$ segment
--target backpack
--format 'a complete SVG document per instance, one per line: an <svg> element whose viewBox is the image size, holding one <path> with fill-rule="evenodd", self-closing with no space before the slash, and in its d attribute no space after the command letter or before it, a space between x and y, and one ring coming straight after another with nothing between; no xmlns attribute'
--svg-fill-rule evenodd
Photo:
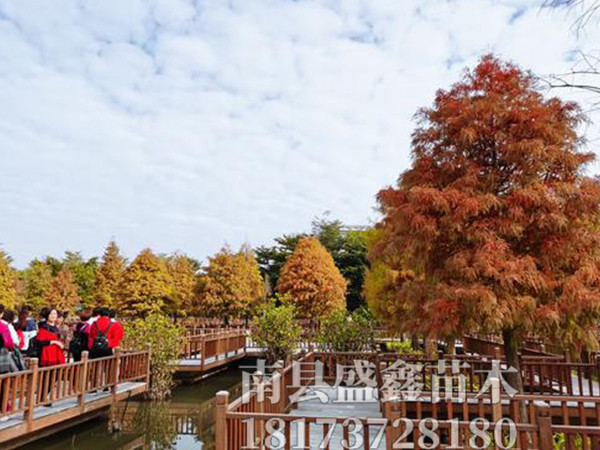
<svg viewBox="0 0 600 450"><path fill-rule="evenodd" d="M96 327L97 334L93 341L91 350L94 352L104 352L110 350L110 344L107 335L112 325L112 322L110 322L108 327L107 327L105 332L100 331L97 321L93 323L92 327Z"/></svg>
<svg viewBox="0 0 600 450"><path fill-rule="evenodd" d="M82 352L88 350L88 342L87 335L80 331L75 331L74 335L69 344L69 350L71 354L76 355L81 355Z"/></svg>
<svg viewBox="0 0 600 450"><path fill-rule="evenodd" d="M13 360L18 371L22 371L27 370L27 367L24 359L22 354L18 348L14 348L12 354Z"/></svg>
<svg viewBox="0 0 600 450"><path fill-rule="evenodd" d="M26 352L27 356L30 358L40 358L41 354L40 350L40 346L37 340L36 341L36 336L32 336L29 340L28 348Z"/></svg>

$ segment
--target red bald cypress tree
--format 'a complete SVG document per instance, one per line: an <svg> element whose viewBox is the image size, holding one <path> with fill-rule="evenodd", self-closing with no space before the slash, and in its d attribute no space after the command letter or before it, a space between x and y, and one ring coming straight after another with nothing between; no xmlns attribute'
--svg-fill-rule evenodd
<svg viewBox="0 0 600 450"><path fill-rule="evenodd" d="M407 329L432 336L457 337L469 331L502 332L508 363L519 368L517 353L524 333L531 331L548 333L574 345L590 343L600 312L600 282L598 217L600 190L598 182L584 175L585 165L594 159L593 154L581 151L582 140L575 130L583 118L577 105L554 98L545 98L535 85L534 78L517 67L487 55L452 88L437 92L433 107L421 109L417 115L419 123L412 140L412 167L400 176L396 187L384 189L377 196L383 216L380 226L383 234L370 256L388 261L402 261L403 267L391 267L396 270L410 270L413 276L400 278L396 286L393 310L402 311ZM508 381L522 391L520 375Z"/></svg>

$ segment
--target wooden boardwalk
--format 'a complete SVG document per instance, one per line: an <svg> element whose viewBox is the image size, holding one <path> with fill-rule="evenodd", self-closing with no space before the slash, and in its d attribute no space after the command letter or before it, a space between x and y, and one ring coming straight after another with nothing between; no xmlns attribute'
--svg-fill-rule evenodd
<svg viewBox="0 0 600 450"><path fill-rule="evenodd" d="M490 377L491 388L482 390L493 363L490 359L474 356L460 359L470 364L458 367L465 382L461 392L465 397L458 397L454 385L434 383L439 361L394 354L338 352L310 352L300 358L301 373L294 372L291 364L265 380L257 373L251 390L230 403L227 390L216 394L215 450L239 450L245 446L265 447L268 435L282 437L278 444L284 450L303 445L309 448L329 448L335 450L352 446L357 442L352 437L357 430L358 447L365 450L397 448L392 443L404 443L417 449L422 426L431 431L440 439L447 439L451 429L462 447L473 437L472 421L484 419L506 430L506 420L512 421L517 448L521 450L553 450L552 438L559 432L566 441L566 448L573 450L579 438L583 444L583 450L600 450L600 397L597 393L600 365L571 363L551 358L533 356L522 359L522 373L528 393L511 397L501 390L501 379ZM424 389L412 401L385 387L404 369L396 367L397 362L419 364ZM367 384L373 388L355 386L355 374L350 370L352 361L372 362L372 377ZM316 380L336 383L344 393L340 402L339 389L314 386ZM313 394L318 391L327 393L323 402ZM431 448L436 450L446 448L443 443ZM317 361L323 370L316 376ZM385 428L378 424L377 420L385 420ZM432 419L436 424L437 429L431 430ZM279 393L271 399L266 393ZM434 392L426 387L439 386ZM404 433L409 424L412 431ZM447 374L447 365L441 374ZM321 445L327 435L330 439Z"/></svg>
<svg viewBox="0 0 600 450"><path fill-rule="evenodd" d="M289 414L293 416L329 418L343 417L348 418L375 419L383 419L377 390L369 387L355 387L336 389L329 387L310 387L308 392L300 398L295 408L291 409ZM308 439L304 436L297 423L292 422L290 437L295 444L301 439L305 439L305 447L316 450L324 448L323 439L326 434L324 424L315 424L310 427ZM380 437L379 442L375 442L381 430L381 425L370 425L368 434L362 429L358 430L359 440L368 438L370 442L368 449L386 449L385 432ZM332 450L343 450L341 443L345 437L342 426L335 426L331 435L328 448ZM349 399L374 399L374 401L346 401ZM328 399L324 404L320 398L314 398L317 390L321 398ZM351 439L350 446L364 448Z"/></svg>
<svg viewBox="0 0 600 450"><path fill-rule="evenodd" d="M232 330L213 330L194 335L188 334L186 337L186 345L182 353L180 358L176 363L176 373L185 373L200 374L216 370L244 357L248 355L247 340L247 330L234 329Z"/></svg>
<svg viewBox="0 0 600 450"><path fill-rule="evenodd" d="M85 405L81 406L77 398L69 398L58 401L47 407L41 406L34 408L31 427L28 425L25 413L17 413L7 416L7 420L0 422L0 442L5 442L17 436L22 437L28 434L43 430L73 419L82 418L87 414L107 408L115 402L122 401L140 394L146 391L147 387L145 382L127 382L118 384L115 395L109 391L100 391L85 394Z"/></svg>
<svg viewBox="0 0 600 450"><path fill-rule="evenodd" d="M149 351L129 352L118 351L113 357L89 360L86 353L81 362L74 362L59 366L39 368L35 359L30 360L28 370L0 376L0 448L10 448L30 441L88 419L115 403L135 396L147 391L149 382ZM231 329L204 330L199 334L188 334L185 348L176 364L178 373L188 373L194 376L206 376L251 353L257 353L247 347L247 330Z"/></svg>
<svg viewBox="0 0 600 450"><path fill-rule="evenodd" d="M149 351L125 352L117 351L114 356L89 360L85 351L82 361L49 367L39 368L37 359L31 359L28 370L0 376L0 448L11 448L31 441L87 419L116 402L130 398L147 391L149 383Z"/></svg>

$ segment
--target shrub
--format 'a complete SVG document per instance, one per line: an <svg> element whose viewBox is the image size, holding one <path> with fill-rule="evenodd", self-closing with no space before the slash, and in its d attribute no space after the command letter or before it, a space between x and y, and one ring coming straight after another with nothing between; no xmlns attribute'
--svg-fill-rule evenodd
<svg viewBox="0 0 600 450"><path fill-rule="evenodd" d="M396 352L402 355L419 356L423 356L424 352L420 350L416 350L414 349L410 340L404 340L400 341L392 341L385 343L388 350Z"/></svg>
<svg viewBox="0 0 600 450"><path fill-rule="evenodd" d="M144 348L149 344L151 348L151 383L148 396L153 400L162 400L169 395L173 380L174 367L173 362L179 358L184 345L184 337L183 330L172 323L168 317L159 313L152 313L146 317L137 319L130 323L126 334L124 347L135 349Z"/></svg>
<svg viewBox="0 0 600 450"><path fill-rule="evenodd" d="M297 308L284 296L271 299L263 306L258 311L253 320L253 325L252 336L258 346L266 348L268 361L271 364L279 360L287 361L292 352L297 348L302 332L302 328L297 321Z"/></svg>
<svg viewBox="0 0 600 450"><path fill-rule="evenodd" d="M350 314L346 311L333 311L321 321L320 330L318 336L318 341L326 350L337 351L364 351L374 348L374 320L372 314L365 308L360 308Z"/></svg>

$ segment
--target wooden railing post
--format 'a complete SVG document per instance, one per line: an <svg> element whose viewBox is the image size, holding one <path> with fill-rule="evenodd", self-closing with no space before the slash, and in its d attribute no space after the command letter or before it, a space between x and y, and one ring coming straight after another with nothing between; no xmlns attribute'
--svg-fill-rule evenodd
<svg viewBox="0 0 600 450"><path fill-rule="evenodd" d="M205 370L204 369L205 359L205 347L206 349L205 342L205 335L202 335L201 342L201 363L200 361L201 371Z"/></svg>
<svg viewBox="0 0 600 450"><path fill-rule="evenodd" d="M534 402L536 413L536 419L539 431L539 450L553 450L553 443L552 424L550 412L550 407L548 403L541 401L536 401Z"/></svg>
<svg viewBox="0 0 600 450"><path fill-rule="evenodd" d="M502 351L500 347L499 346L495 346L493 350L493 358L497 360L502 360L503 358Z"/></svg>
<svg viewBox="0 0 600 450"><path fill-rule="evenodd" d="M598 379L600 379L600 359L593 355L591 355L592 361L594 365L595 374ZM592 389L592 393L591 391L589 395L592 396L596 395L600 395L600 390L598 390ZM594 385L593 388L595 387Z"/></svg>
<svg viewBox="0 0 600 450"><path fill-rule="evenodd" d="M385 429L386 443L386 448L391 450L394 440L394 436L393 427L390 425L393 421L391 407L392 409L392 403L389 401L383 401L383 417L386 421L387 424Z"/></svg>
<svg viewBox="0 0 600 450"><path fill-rule="evenodd" d="M217 353L217 361L220 360L219 354L220 356L223 352L224 342L224 337L226 340L227 332L226 330L225 332L221 332L218 336L218 340L217 347L219 349Z"/></svg>
<svg viewBox="0 0 600 450"><path fill-rule="evenodd" d="M215 450L228 450L227 433L227 421L226 414L228 409L229 397L229 391L220 391L216 393L215 423Z"/></svg>
<svg viewBox="0 0 600 450"><path fill-rule="evenodd" d="M114 359L115 357L114 365L112 385L112 393L113 397L116 397L118 384L119 384L120 373L121 359L121 349L117 347L114 351Z"/></svg>
<svg viewBox="0 0 600 450"><path fill-rule="evenodd" d="M278 408L277 413L281 414L286 412L285 410L288 403L288 399L286 395L285 383L283 371L284 372L284 360L277 360L274 365L274 369L277 373L272 376L272 383L278 382L279 397L278 402ZM274 380L278 377L276 381ZM273 384L273 388L275 385Z"/></svg>
<svg viewBox="0 0 600 450"><path fill-rule="evenodd" d="M39 369L39 363L37 358L32 358L29 363L30 369L32 372L29 378L29 382L27 396L27 409L25 413L25 417L28 431L32 426L34 411L35 409L36 391L38 385Z"/></svg>
<svg viewBox="0 0 600 450"><path fill-rule="evenodd" d="M254 380L256 391L256 413L265 413L265 392L264 377L261 371L257 371L254 375ZM260 445L261 446L265 439L265 422L259 419L256 424L256 428Z"/></svg>
<svg viewBox="0 0 600 450"><path fill-rule="evenodd" d="M186 331L185 336L186 341L183 359L191 359L192 357L191 339L191 335L190 331Z"/></svg>
<svg viewBox="0 0 600 450"><path fill-rule="evenodd" d="M150 344L147 344L147 349L148 353L147 357L146 378L147 389L150 390L151 372L151 359L152 353Z"/></svg>
<svg viewBox="0 0 600 450"><path fill-rule="evenodd" d="M85 406L85 399L87 388L88 373L89 357L89 351L83 351L81 361L83 363L81 368L80 375L79 383L80 391L78 401L79 406L83 410Z"/></svg>
<svg viewBox="0 0 600 450"><path fill-rule="evenodd" d="M501 389L501 383L499 378L495 377L490 377L490 401L492 409L492 422L498 422L502 417Z"/></svg>

